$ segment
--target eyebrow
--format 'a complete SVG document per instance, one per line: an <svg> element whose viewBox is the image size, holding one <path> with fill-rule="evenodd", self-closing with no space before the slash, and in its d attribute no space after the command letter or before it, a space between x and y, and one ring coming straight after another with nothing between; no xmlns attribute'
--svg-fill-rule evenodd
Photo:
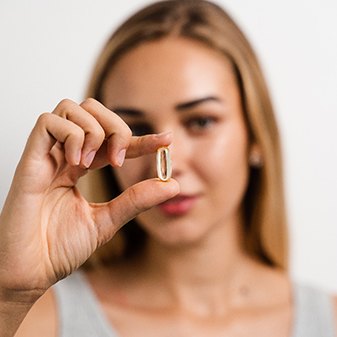
<svg viewBox="0 0 337 337"><path fill-rule="evenodd" d="M179 103L173 108L178 112L187 110L195 107L201 104L209 102L214 102L221 103L222 100L218 97L214 96L208 96L204 97L185 102ZM141 116L145 114L145 112L141 110L129 107L117 107L110 109L119 115L127 115L135 117Z"/></svg>
<svg viewBox="0 0 337 337"><path fill-rule="evenodd" d="M190 109L195 107L201 104L208 102L216 102L220 103L221 101L222 100L218 97L214 96L207 96L202 98L194 99L194 100L182 103L180 103L175 106L175 110L180 111Z"/></svg>

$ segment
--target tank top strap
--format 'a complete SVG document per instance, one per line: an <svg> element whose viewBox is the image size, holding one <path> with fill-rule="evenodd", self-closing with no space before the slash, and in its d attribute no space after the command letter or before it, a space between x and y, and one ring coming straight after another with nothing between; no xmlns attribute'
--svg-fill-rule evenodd
<svg viewBox="0 0 337 337"><path fill-rule="evenodd" d="M334 318L332 298L328 293L309 286L303 285L295 284L293 297L295 306L294 311L294 319L293 334L291 337L336 337L334 323Z"/></svg>
<svg viewBox="0 0 337 337"><path fill-rule="evenodd" d="M114 331L104 314L100 306L96 297L82 272L78 271L57 283L53 288L57 304L58 318L58 337L118 337L117 332Z"/></svg>

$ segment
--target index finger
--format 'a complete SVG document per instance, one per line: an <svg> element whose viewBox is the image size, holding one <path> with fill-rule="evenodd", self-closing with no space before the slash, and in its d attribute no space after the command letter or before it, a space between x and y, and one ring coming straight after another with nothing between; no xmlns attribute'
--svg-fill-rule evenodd
<svg viewBox="0 0 337 337"><path fill-rule="evenodd" d="M172 132L166 132L164 133L147 135L138 137L136 136L132 137L128 148L126 154L126 158L133 158L147 154L156 152L159 147L168 146L172 141Z"/></svg>
<svg viewBox="0 0 337 337"><path fill-rule="evenodd" d="M135 136L131 137L128 148L126 150L126 158L133 158L152 153L156 152L158 148L169 145L172 141L172 132L166 132L159 134L153 134L141 136ZM102 146L97 153L94 160L91 164L90 169L97 169L105 166L111 164L109 159L107 146L107 142L105 141Z"/></svg>

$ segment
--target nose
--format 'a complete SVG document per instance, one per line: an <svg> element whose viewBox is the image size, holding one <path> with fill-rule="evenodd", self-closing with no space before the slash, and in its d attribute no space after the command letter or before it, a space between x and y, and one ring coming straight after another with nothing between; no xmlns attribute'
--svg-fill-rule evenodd
<svg viewBox="0 0 337 337"><path fill-rule="evenodd" d="M169 147L170 149L170 153L172 165L172 178L178 178L188 171L192 156L192 148L191 143L184 133L184 132L177 130L173 131L173 140Z"/></svg>

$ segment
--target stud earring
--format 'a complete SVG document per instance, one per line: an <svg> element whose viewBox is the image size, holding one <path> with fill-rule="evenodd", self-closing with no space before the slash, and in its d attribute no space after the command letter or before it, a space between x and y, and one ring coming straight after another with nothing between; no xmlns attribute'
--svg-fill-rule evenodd
<svg viewBox="0 0 337 337"><path fill-rule="evenodd" d="M251 167L260 168L264 165L263 164L262 156L259 151L253 151L250 153L249 160L249 164Z"/></svg>

